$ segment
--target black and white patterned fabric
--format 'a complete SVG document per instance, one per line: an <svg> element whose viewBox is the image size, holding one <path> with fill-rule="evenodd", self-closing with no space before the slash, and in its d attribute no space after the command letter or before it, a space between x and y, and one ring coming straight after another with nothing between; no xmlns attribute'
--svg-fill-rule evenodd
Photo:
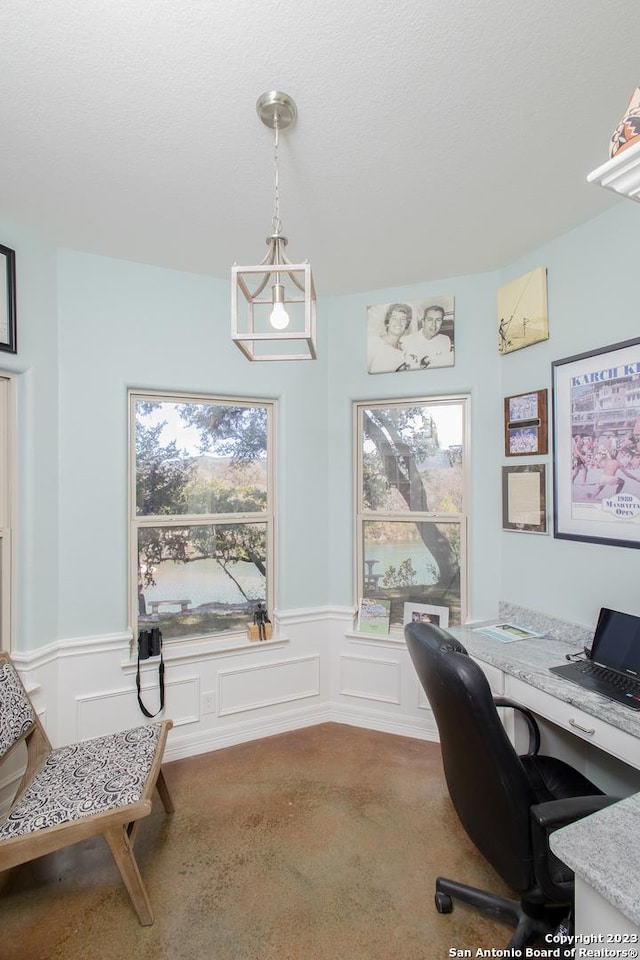
<svg viewBox="0 0 640 960"><path fill-rule="evenodd" d="M162 724L153 724L81 742L54 750L48 756L43 766L6 819L0 823L0 841L76 820L136 802L143 792L155 755Z"/></svg>
<svg viewBox="0 0 640 960"><path fill-rule="evenodd" d="M13 667L10 663L5 662L0 667L0 759L16 743L35 721L33 708Z"/></svg>

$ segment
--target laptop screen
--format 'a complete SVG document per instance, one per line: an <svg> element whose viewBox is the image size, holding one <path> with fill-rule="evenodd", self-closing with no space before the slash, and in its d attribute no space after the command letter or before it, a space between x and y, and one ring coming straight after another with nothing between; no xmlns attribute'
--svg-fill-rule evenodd
<svg viewBox="0 0 640 960"><path fill-rule="evenodd" d="M634 616L605 608L601 608L592 646L591 659L597 663L630 675L640 677L640 617Z"/></svg>

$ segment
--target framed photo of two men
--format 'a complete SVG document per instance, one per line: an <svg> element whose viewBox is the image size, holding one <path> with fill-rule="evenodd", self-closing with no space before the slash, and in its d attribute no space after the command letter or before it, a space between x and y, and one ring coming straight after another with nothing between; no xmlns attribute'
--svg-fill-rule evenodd
<svg viewBox="0 0 640 960"><path fill-rule="evenodd" d="M367 308L367 369L370 374L424 370L454 365L454 296L444 295L417 300L377 304Z"/></svg>

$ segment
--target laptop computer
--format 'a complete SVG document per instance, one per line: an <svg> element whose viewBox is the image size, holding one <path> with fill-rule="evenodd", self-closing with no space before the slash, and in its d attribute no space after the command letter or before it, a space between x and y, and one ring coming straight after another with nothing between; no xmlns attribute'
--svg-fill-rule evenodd
<svg viewBox="0 0 640 960"><path fill-rule="evenodd" d="M589 657L585 660L575 661L550 668L551 672L583 687L636 710L640 710L640 617L602 608L600 612Z"/></svg>

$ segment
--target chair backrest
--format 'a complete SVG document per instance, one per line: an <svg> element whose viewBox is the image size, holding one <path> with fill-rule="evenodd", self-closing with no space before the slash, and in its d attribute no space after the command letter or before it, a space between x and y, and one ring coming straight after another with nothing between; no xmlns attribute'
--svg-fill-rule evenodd
<svg viewBox="0 0 640 960"><path fill-rule="evenodd" d="M22 682L8 654L0 652L0 766L5 761L18 745L24 741L27 747L27 763L16 796L20 795L26 785L31 779L42 760L51 750L51 745Z"/></svg>
<svg viewBox="0 0 640 960"><path fill-rule="evenodd" d="M4 758L7 753L30 733L36 723L36 717L30 700L7 654L0 654L0 759Z"/></svg>
<svg viewBox="0 0 640 960"><path fill-rule="evenodd" d="M469 657L465 648L449 633L431 624L413 623L405 627L406 642L416 671L433 711L439 734L445 775L451 800L467 833L484 856L513 890L521 892L529 889L533 881L532 852L529 808L536 800L523 766L501 723L487 679L481 668Z"/></svg>

